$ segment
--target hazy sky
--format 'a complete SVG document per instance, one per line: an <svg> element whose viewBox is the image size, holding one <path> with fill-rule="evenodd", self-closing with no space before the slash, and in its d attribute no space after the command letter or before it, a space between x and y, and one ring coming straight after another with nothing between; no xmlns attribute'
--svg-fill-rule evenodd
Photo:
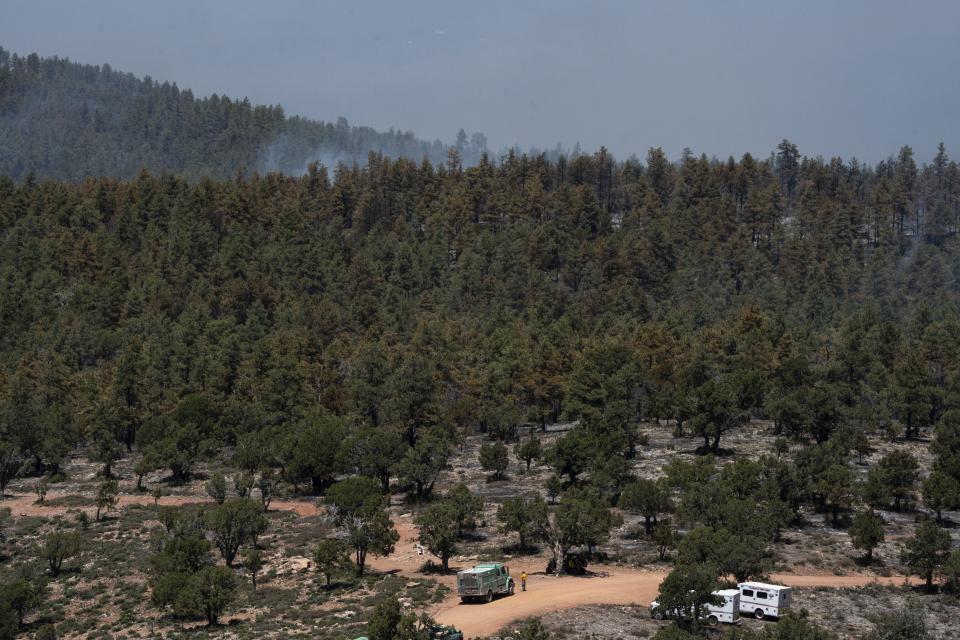
<svg viewBox="0 0 960 640"><path fill-rule="evenodd" d="M524 147L582 144L586 150L605 145L620 157L661 145L675 158L684 147L722 157L747 151L765 156L784 136L794 140L805 154L839 155L877 161L910 143L921 159L929 159L940 139L960 158L960 1L793 1L533 2L508 1L270 2L247 3L231 0L141 2L126 0L97 2L0 0L0 45L15 52L62 56L175 82L201 96L215 92L283 106L287 112L330 121L343 114L354 124L410 129L422 137L452 140L458 128L486 133L493 148L516 143Z"/></svg>

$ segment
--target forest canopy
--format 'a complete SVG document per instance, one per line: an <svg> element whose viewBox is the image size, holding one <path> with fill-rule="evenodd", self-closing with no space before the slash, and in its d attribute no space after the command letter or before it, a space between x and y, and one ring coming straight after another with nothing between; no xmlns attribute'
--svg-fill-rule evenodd
<svg viewBox="0 0 960 640"><path fill-rule="evenodd" d="M717 452L724 433L752 417L773 419L777 432L802 441L828 442L843 424L910 437L930 428L960 399L957 232L960 215L958 166L941 147L931 165L918 166L909 147L875 166L804 157L786 140L769 159L714 160L687 154L674 163L654 148L644 161L617 161L604 150L571 158L513 155L465 169L455 150L442 165L371 155L366 166L312 167L300 179L273 173L223 181L141 173L133 179L90 178L79 184L0 178L0 432L5 448L30 461L36 472L55 472L74 445L88 442L103 459L119 456L118 448L140 447L152 465L183 475L214 446L237 444L239 454L284 460L285 473L321 492L339 468L330 442L363 449L368 475L381 480L399 472L422 492L430 492L449 440L466 430L508 439L520 424L577 419L593 436L575 431L551 452L557 472L573 480L595 460L631 455L639 420L669 419ZM382 433L386 447L372 447L370 433Z"/></svg>
<svg viewBox="0 0 960 640"><path fill-rule="evenodd" d="M0 48L0 150L0 174L19 180L31 173L38 178L78 181L89 175L132 178L143 168L156 172L164 171L193 178L203 177L232 178L239 172L272 171L301 175L310 161L362 163L371 151L395 158L444 160L448 146L437 140L430 142L418 139L409 130L380 132L368 127L351 126L344 117L333 123L286 116L281 106L252 105L247 99L238 100L216 94L202 99L175 85L116 71L109 66L81 65L62 58L41 58L35 54L19 56ZM477 132L469 138L461 129L453 146L467 160L474 163L486 149L485 137Z"/></svg>

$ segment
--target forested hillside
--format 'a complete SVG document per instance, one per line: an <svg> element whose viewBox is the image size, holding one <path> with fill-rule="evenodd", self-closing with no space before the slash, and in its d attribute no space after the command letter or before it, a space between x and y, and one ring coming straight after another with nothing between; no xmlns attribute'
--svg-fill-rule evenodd
<svg viewBox="0 0 960 640"><path fill-rule="evenodd" d="M588 562L659 568L652 581L666 610L707 604L719 580L763 578L775 570L826 573L853 568L917 575L930 592L940 574L950 592L960 593L960 557L944 524L960 509L960 291L958 167L941 147L930 165L918 166L909 147L874 167L802 157L786 139L769 159L717 162L687 154L673 163L657 148L644 161L617 162L605 151L568 158L514 156L465 168L455 148L442 165L371 155L365 166L311 167L301 178L272 173L220 180L140 173L132 179L88 178L79 183L0 178L0 493L14 520L0 573L0 638L52 624L66 637L121 633L156 638L205 617L208 638L232 606L244 637L354 637L381 624L414 625L413 610L445 602L444 615L470 615L425 571L444 574L459 551L489 560L521 554L544 588L566 589L543 575L585 571ZM873 609L898 611L891 619L852 620L846 631L916 622L951 638L955 601L917 614L901 611L906 592L896 587L867 597ZM833 595L841 604L797 592L834 628L859 592ZM749 638L814 637L804 611L775 626ZM425 638L417 633L369 632L370 638ZM439 565L408 552L413 541L427 548ZM491 634L511 618L472 630L471 635ZM689 637L663 625L656 638Z"/></svg>
<svg viewBox="0 0 960 640"><path fill-rule="evenodd" d="M551 164L538 157L513 157L463 170L454 154L444 167L375 157L366 168L342 168L333 179L316 165L301 179L272 175L220 182L139 175L134 180L91 179L79 184L0 181L0 399L4 444L31 460L34 472L54 472L74 446L88 442L107 460L136 445L157 452L151 463L187 473L192 460L170 460L202 449L161 443L186 410L208 416L190 443L227 444L268 432L281 458L304 454L301 439L318 428L382 434L398 457L404 449L474 429L507 438L519 424L582 418L584 436L569 477L632 451L638 421L669 418L702 437L704 448L719 450L724 432L752 416L772 419L786 436L823 443L841 426L913 437L960 403L958 214L959 170L942 148L930 166L917 167L909 149L875 167L801 157L786 140L773 159L713 162L690 155L673 164L657 149L644 162L616 162L604 151ZM337 473L332 462L283 466L293 482L309 481L317 491Z"/></svg>
<svg viewBox="0 0 960 640"><path fill-rule="evenodd" d="M192 177L232 178L240 171L278 171L300 175L311 161L362 163L371 151L389 156L442 161L448 148L439 141L427 142L416 138L411 132L379 132L368 127L350 126L343 117L333 124L286 116L280 106L252 106L249 101L214 95L201 99L173 84L114 71L108 66L80 65L61 58L22 57L0 49L0 174L20 179L32 172L37 178L77 181L89 176L134 177L142 168ZM475 161L485 149L485 138L479 133L468 139L462 131L454 144L464 158Z"/></svg>

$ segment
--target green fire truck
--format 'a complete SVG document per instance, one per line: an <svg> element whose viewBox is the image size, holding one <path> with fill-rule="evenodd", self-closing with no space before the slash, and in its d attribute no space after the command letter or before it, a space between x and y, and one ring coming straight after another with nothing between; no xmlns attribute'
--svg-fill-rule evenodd
<svg viewBox="0 0 960 640"><path fill-rule="evenodd" d="M498 595L513 595L515 587L514 582L510 576L508 568L500 563L483 563L458 573L457 578L458 593L462 602L478 599L482 599L486 602L490 602Z"/></svg>

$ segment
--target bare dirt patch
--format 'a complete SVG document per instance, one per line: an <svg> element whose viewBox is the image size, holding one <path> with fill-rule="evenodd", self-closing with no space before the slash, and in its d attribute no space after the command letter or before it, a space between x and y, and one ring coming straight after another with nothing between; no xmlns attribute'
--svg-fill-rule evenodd
<svg viewBox="0 0 960 640"><path fill-rule="evenodd" d="M487 501L478 529L460 543L451 565L462 568L483 560L504 560L515 574L524 569L530 576L529 591L485 605L461 605L451 590L456 583L453 575L421 575L420 568L431 556L418 554L414 518L421 505L408 503L402 493L392 496L394 520L401 538L390 557L368 557L373 574L359 581L343 578L333 590L324 589L310 565L313 544L333 529L318 500L283 493L271 504L270 529L262 539L266 563L257 594L251 593L245 570L237 572L242 584L239 600L224 619L231 624L208 630L170 620L150 605L146 571L152 529L158 526L152 494L137 491L130 458L114 469L121 475L119 509L107 521L90 523L83 552L70 573L50 583L47 604L39 616L56 622L62 638L157 637L188 633L193 637L282 638L297 636L351 637L361 635L368 612L384 597L395 593L407 607L430 612L442 621L460 626L468 636L493 634L510 623L535 615L566 629L570 637L639 637L656 626L644 616L669 565L657 560L655 548L642 536L631 535L640 521L631 515L600 550L608 559L591 565L593 577L560 579L543 574L549 555L544 547L517 556L514 537L498 533L495 513L500 502L511 496L541 492L551 469L535 464L528 473L522 463L512 460L506 479L492 482L478 464L478 453L483 437L469 437L437 484L439 493L462 481ZM882 512L887 524L887 540L878 550L876 564L862 568L844 530L827 526L821 513L804 513L804 523L784 532L774 579L799 586L798 602L826 625L853 634L872 625L871 611L907 606L916 595L900 586L899 543L915 531L916 513ZM67 481L51 484L45 504L36 504L35 479L18 479L0 505L11 509L15 523L7 549L6 569L44 568L34 561L33 546L59 519L75 527L80 510L93 515L99 467L77 456L67 465ZM640 477L657 478L672 458L694 459L698 441L674 438L668 425L647 425L648 445L642 447L632 469ZM144 478L146 488L165 487L158 504L194 508L212 504L203 487L206 476L231 471L219 462L203 466L192 481L176 486L166 483L162 472ZM757 456L772 449L773 434L767 424L754 423L729 435L722 444L730 452L718 460L723 465L739 456ZM918 601L931 612L934 638L949 638L945 621L958 610L951 599L925 597ZM908 448L928 469L930 460L925 443L881 443L867 460L874 461L891 449ZM557 431L539 435L546 447L561 434ZM876 576L884 586L865 587ZM574 616L586 621L577 626L569 622Z"/></svg>

